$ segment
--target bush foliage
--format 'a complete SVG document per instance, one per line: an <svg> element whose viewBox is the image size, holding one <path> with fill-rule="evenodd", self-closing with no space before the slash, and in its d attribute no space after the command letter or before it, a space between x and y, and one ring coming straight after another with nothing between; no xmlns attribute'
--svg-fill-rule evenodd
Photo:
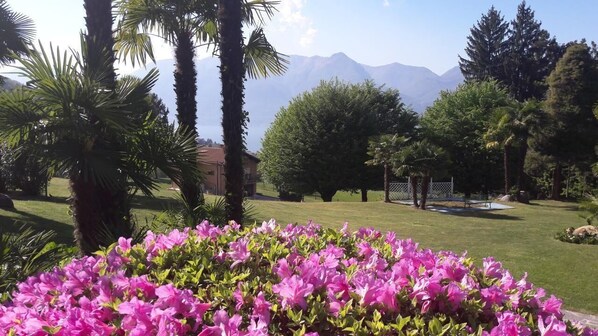
<svg viewBox="0 0 598 336"><path fill-rule="evenodd" d="M420 249L412 240L400 240L391 232L384 234L371 229L361 229L353 233L322 228L316 224L279 226L272 220L259 226L241 229L233 222L222 229L203 222L194 229L175 230L163 236L148 232L143 244L133 245L122 237L118 243L92 257L74 260L64 267L30 278L19 284L12 301L0 306L0 328L14 335L34 335L38 334L161 335L410 335L598 335L595 331L578 327L562 320L561 301L553 296L546 298L544 291L523 278L517 280L494 259L488 257L479 268L465 255Z"/></svg>

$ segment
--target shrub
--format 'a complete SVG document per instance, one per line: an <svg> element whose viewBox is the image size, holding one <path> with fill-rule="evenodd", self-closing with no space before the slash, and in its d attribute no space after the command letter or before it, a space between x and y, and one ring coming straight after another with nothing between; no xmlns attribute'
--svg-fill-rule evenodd
<svg viewBox="0 0 598 336"><path fill-rule="evenodd" d="M574 228L570 227L561 232L560 232L555 235L555 239L565 242L570 243L581 244L598 245L598 235L585 232L586 233L580 234L573 234Z"/></svg>
<svg viewBox="0 0 598 336"><path fill-rule="evenodd" d="M362 229L352 234L345 228L339 232L310 223L305 226L288 225L283 228L272 221L240 230L234 222L222 229L204 222L193 229L175 230L165 235L148 233L143 243L131 246L130 240L120 239L117 244L93 257L74 260L64 267L30 278L19 284L12 301L0 307L0 328L16 335L32 335L41 330L59 335L76 334L157 335L336 335L345 334L368 335L567 335L598 335L595 331L578 327L562 320L561 301L553 296L546 299L544 291L523 278L517 280L494 259L487 258L480 269L465 255L420 249L412 240L400 240L391 232L384 234L371 229Z"/></svg>

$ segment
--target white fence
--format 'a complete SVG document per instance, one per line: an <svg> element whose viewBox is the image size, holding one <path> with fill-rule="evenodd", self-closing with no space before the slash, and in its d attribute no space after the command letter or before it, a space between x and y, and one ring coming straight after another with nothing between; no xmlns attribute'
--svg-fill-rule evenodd
<svg viewBox="0 0 598 336"><path fill-rule="evenodd" d="M453 193L454 189L453 177L450 182L434 182L431 178L427 199L444 200L449 200L455 198ZM391 200L411 200L412 196L412 188L409 178L408 181L404 183L400 182L391 182L389 186L389 196ZM421 179L417 185L417 191L418 195L421 195Z"/></svg>

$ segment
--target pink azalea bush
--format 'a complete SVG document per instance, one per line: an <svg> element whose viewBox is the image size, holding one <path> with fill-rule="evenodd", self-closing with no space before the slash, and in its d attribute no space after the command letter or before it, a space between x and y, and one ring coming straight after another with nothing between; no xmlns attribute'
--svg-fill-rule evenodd
<svg viewBox="0 0 598 336"><path fill-rule="evenodd" d="M130 240L121 238L118 243L94 257L73 260L69 265L30 278L19 284L10 301L0 307L0 333L11 335L188 335L395 335L598 335L596 331L563 320L560 300L522 278L517 280L495 260L487 257L479 268L465 255L421 249L412 240L400 240L391 232L385 234L371 229L361 229L353 233L320 228L317 224L280 226L271 221L258 226L241 229L234 223L221 229L203 221L195 229L175 230L167 234L148 233L144 243L132 247Z"/></svg>

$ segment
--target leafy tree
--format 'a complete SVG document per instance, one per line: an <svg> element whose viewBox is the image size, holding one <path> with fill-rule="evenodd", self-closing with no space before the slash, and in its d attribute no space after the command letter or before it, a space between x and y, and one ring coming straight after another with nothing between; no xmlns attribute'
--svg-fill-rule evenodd
<svg viewBox="0 0 598 336"><path fill-rule="evenodd" d="M29 58L20 58L20 73L30 79L30 88L2 93L2 101L8 102L0 106L0 135L12 145L16 145L31 138L45 139L35 145L35 155L49 159L57 170L68 172L71 191L71 207L75 228L75 240L82 253L90 254L100 246L110 242L101 241L101 230L112 225L103 214L98 188L111 191L120 188L122 175L143 193L150 194L157 183L150 177L157 167L174 179L180 179L182 174L193 174L197 171L194 161L196 157L195 138L172 132L166 137L161 133L156 133L148 116L147 96L157 77L157 71L152 71L144 78L140 80L125 78L118 83L114 91L105 90L102 79L107 78L102 73L85 71L83 60L78 56L51 50L49 54L41 47L33 50ZM117 150L107 139L114 139L125 144L124 150Z"/></svg>
<svg viewBox="0 0 598 336"><path fill-rule="evenodd" d="M562 51L555 39L545 30L541 28L541 23L535 19L533 10L523 1L518 7L516 17L511 23L511 28L508 34L508 49L505 68L508 77L504 82L512 96L517 100L521 102L534 98L542 101L546 92L546 79L553 69Z"/></svg>
<svg viewBox="0 0 598 336"><path fill-rule="evenodd" d="M34 22L28 17L22 14L12 11L8 4L7 5L6 0L0 0L0 35L2 38L2 43L0 43L0 65L5 65L12 62L14 56L20 56L25 55L28 51L27 45L31 42L35 34Z"/></svg>
<svg viewBox="0 0 598 336"><path fill-rule="evenodd" d="M467 58L459 57L459 65L462 73L467 80L472 81L480 81L494 79L500 81L504 81L506 77L504 66L507 49L507 41L506 39L509 25L499 11L492 6L470 30L470 34L467 38L467 46L465 50Z"/></svg>
<svg viewBox="0 0 598 336"><path fill-rule="evenodd" d="M293 99L288 107L281 109L271 127L267 130L262 144L261 167L266 179L275 185L279 191L293 192L303 194L318 192L325 202L330 202L337 191L353 185L356 174L364 164L363 153L367 148L361 148L361 143L372 135L370 131L375 125L373 114L363 108L351 97L351 85L337 81L323 82L313 90Z"/></svg>
<svg viewBox="0 0 598 336"><path fill-rule="evenodd" d="M367 154L372 158L365 163L368 165L376 165L383 166L384 172L384 202L390 202L389 193L389 184L391 172L393 154L397 153L406 142L409 139L402 136L394 135L383 135L370 140Z"/></svg>
<svg viewBox="0 0 598 336"><path fill-rule="evenodd" d="M382 86L378 86L372 81L365 81L364 83L356 84L351 86L353 100L357 106L364 111L365 116L372 112L375 120L375 127L364 131L369 132L370 136L375 136L383 134L394 134L411 138L416 136L419 117L414 111L404 105L400 97L399 91L395 89L386 89ZM350 190L361 190L362 202L367 202L367 190L380 186L381 171L368 165L361 165L355 176L353 185L347 186ZM366 162L370 157L367 152L370 138L363 137L359 146L361 149L359 152L362 157L362 162Z"/></svg>
<svg viewBox="0 0 598 336"><path fill-rule="evenodd" d="M569 46L548 79L549 87L545 104L547 112L551 122L542 132L542 138L538 141L537 146L540 151L554 157L556 162L553 177L552 199L559 199L561 187L561 172L563 165L578 164L582 162L595 162L594 148L597 144L595 136L598 132L598 122L594 115L594 107L598 99L598 61L592 57L589 47L584 43L577 43Z"/></svg>
<svg viewBox="0 0 598 336"><path fill-rule="evenodd" d="M448 166L449 158L445 151L441 148L425 140L417 141L412 143L393 155L393 169L397 175L405 174L409 175L412 189L413 206L422 210L426 209L427 196L429 189L430 178L435 174L444 174L444 168ZM421 201L418 205L417 192L418 178L421 178Z"/></svg>
<svg viewBox="0 0 598 336"><path fill-rule="evenodd" d="M487 193L487 189L496 187L494 184L502 174L500 167L500 154L496 151L485 147L484 135L490 123L493 112L498 108L509 106L509 95L496 81L486 81L484 82L472 82L461 85L453 92L444 91L432 106L428 108L422 117L421 122L423 133L432 143L441 144L451 158L452 163L448 170L450 174L454 177L457 188L469 197L472 192L481 190Z"/></svg>

